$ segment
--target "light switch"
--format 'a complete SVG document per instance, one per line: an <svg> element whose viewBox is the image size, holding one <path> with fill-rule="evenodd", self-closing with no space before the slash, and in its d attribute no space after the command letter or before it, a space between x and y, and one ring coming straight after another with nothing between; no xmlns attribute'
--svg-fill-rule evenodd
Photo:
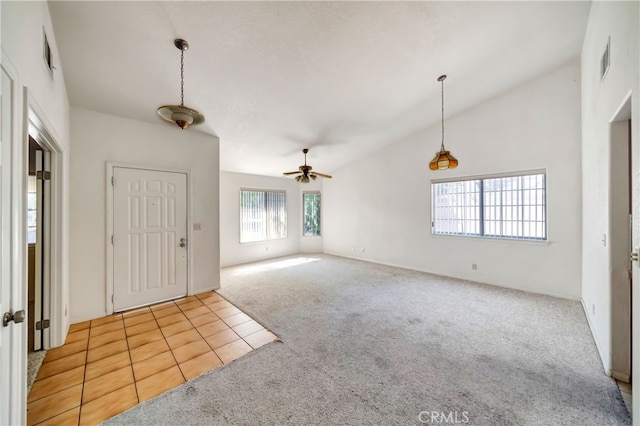
<svg viewBox="0 0 640 426"><path fill-rule="evenodd" d="M201 223L194 223L193 226L193 230L196 231L200 231L201 229Z"/></svg>

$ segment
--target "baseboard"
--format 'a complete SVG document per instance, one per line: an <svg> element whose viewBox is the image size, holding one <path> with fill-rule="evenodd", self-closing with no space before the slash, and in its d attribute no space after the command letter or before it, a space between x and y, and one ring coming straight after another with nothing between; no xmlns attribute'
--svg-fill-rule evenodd
<svg viewBox="0 0 640 426"><path fill-rule="evenodd" d="M613 370L611 372L611 377L625 383L629 383L630 381L630 374L618 372Z"/></svg>
<svg viewBox="0 0 640 426"><path fill-rule="evenodd" d="M386 262L369 259L330 252L324 252L324 254L356 260L403 269L431 274L444 277L451 278L473 283L513 290L534 294L553 297L567 300L576 301L582 300L577 297L559 293L535 291L530 289L520 288L489 282L478 281L470 278L453 275L446 275L440 272L435 272L430 270L422 269Z"/></svg>
<svg viewBox="0 0 640 426"><path fill-rule="evenodd" d="M192 295L200 294L205 292L218 290L222 287L219 285L218 286L214 286L198 289L193 291L192 293L188 294L189 296Z"/></svg>
<svg viewBox="0 0 640 426"><path fill-rule="evenodd" d="M609 365L607 365L606 359L603 355L602 351L598 343L592 322L590 317L588 314L588 310L585 303L583 298L581 298L580 301L584 313L591 333L591 335L595 345L603 366L604 372L607 376L612 376L612 371Z"/></svg>

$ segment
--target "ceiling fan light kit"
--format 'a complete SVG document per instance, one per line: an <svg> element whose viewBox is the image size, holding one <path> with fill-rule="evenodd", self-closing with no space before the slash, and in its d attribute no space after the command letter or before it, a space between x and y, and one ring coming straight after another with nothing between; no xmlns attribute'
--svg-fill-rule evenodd
<svg viewBox="0 0 640 426"><path fill-rule="evenodd" d="M304 155L305 159L304 165L299 166L297 171L286 172L282 175L290 175L299 174L295 178L296 181L302 183L308 183L312 180L316 180L318 176L326 178L331 178L333 176L317 172L312 172L312 166L307 164L306 160L306 156L309 150L306 148L302 150Z"/></svg>
<svg viewBox="0 0 640 426"><path fill-rule="evenodd" d="M458 160L446 150L445 151L444 140L445 131L444 126L444 81L447 76L442 74L437 80L437 81L441 82L441 110L442 114L441 117L442 139L440 151L436 153L434 157L429 164L430 170L440 170L454 168L458 166Z"/></svg>
<svg viewBox="0 0 640 426"><path fill-rule="evenodd" d="M198 111L184 105L184 52L189 49L189 45L187 41L182 39L175 39L174 44L181 52L181 105L164 105L158 108L157 112L160 117L167 121L175 124L183 130L193 124L200 124L204 122L204 116Z"/></svg>

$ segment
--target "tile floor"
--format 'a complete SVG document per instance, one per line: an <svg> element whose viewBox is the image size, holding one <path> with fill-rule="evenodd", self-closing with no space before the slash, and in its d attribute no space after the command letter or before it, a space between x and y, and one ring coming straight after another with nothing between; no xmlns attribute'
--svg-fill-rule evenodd
<svg viewBox="0 0 640 426"><path fill-rule="evenodd" d="M176 387L204 373L277 339L274 335L214 291L192 296L72 325L64 346L48 351L28 396L27 419L29 425L97 424L138 404Z"/></svg>

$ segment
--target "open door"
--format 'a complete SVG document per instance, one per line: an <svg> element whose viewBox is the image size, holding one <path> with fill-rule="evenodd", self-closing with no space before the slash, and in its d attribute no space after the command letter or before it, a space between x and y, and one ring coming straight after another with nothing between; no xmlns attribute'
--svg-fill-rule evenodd
<svg viewBox="0 0 640 426"><path fill-rule="evenodd" d="M0 424L24 424L26 420L26 389L25 372L26 358L25 347L26 329L24 324L26 303L25 293L22 287L24 253L21 252L24 240L22 231L23 215L22 206L24 197L21 192L22 184L21 176L22 168L21 140L20 121L23 115L21 108L19 85L17 81L17 74L4 53L0 65L1 78L0 101L0 279L0 313L2 320L0 327L0 373L2 388L0 392Z"/></svg>
<svg viewBox="0 0 640 426"><path fill-rule="evenodd" d="M48 340L45 333L49 327L49 305L48 301L50 281L50 222L51 190L50 186L51 170L51 153L30 135L29 140L29 160L27 202L27 224L28 266L28 346L28 352L37 351L48 347Z"/></svg>
<svg viewBox="0 0 640 426"><path fill-rule="evenodd" d="M609 239L608 244L610 253L611 325L611 375L620 382L631 384L632 336L631 320L632 314L632 305L631 300L633 276L633 269L630 255L633 251L632 232L634 219L633 210L633 191L632 166L633 160L629 117L630 109L630 98L610 124L610 177L609 200Z"/></svg>

